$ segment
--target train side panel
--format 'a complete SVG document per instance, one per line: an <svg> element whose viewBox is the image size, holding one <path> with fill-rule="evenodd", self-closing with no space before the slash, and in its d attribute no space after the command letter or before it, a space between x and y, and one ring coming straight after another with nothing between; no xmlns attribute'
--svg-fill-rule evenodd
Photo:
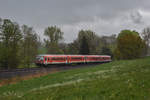
<svg viewBox="0 0 150 100"><path fill-rule="evenodd" d="M67 56L47 56L48 59L47 60L48 64L66 64L67 62Z"/></svg>
<svg viewBox="0 0 150 100"><path fill-rule="evenodd" d="M85 59L84 60L84 56L78 56L73 55L69 56L69 63L84 63Z"/></svg>

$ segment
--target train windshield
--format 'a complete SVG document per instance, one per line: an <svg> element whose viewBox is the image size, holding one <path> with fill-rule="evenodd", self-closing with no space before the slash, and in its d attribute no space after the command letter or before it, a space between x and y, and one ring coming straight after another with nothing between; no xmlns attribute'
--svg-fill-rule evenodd
<svg viewBox="0 0 150 100"><path fill-rule="evenodd" d="M43 61L45 59L41 56L37 56L36 59L38 61Z"/></svg>

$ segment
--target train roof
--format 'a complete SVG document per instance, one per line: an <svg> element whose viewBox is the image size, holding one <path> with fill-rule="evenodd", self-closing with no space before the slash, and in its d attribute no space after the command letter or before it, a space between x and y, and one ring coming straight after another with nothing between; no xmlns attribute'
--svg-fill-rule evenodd
<svg viewBox="0 0 150 100"><path fill-rule="evenodd" d="M55 54L43 54L41 55L36 55L39 56L85 56L83 55L65 55L61 54L63 55L57 54L59 55Z"/></svg>
<svg viewBox="0 0 150 100"><path fill-rule="evenodd" d="M61 54L63 55L59 54L42 54L40 55L36 55L39 56L94 56L92 57L96 56L109 57L111 56L107 55L65 55Z"/></svg>

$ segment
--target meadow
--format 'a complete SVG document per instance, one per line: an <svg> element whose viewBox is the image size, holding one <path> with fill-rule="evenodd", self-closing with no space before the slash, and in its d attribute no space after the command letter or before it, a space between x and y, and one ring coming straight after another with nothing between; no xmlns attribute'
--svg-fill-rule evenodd
<svg viewBox="0 0 150 100"><path fill-rule="evenodd" d="M146 58L137 59L133 60L126 60L114 61L109 63L97 65L93 67L91 67L76 69L69 70L58 72L37 78L35 78L28 80L23 80L17 83L13 84L11 84L0 87L0 100L149 100L150 96L150 57L146 57Z"/></svg>

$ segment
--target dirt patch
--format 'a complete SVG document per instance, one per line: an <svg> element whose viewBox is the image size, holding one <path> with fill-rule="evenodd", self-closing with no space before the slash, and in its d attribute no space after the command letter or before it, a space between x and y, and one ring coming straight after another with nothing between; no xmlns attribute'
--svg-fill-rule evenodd
<svg viewBox="0 0 150 100"><path fill-rule="evenodd" d="M5 79L0 80L0 87L6 85L12 84L16 84L16 83L24 80L28 80L34 78L36 78L50 74L55 73L59 71L60 71L60 70L53 68L55 69L51 69L51 71L45 71L39 72L32 74L24 76L19 77L19 76L11 78Z"/></svg>

